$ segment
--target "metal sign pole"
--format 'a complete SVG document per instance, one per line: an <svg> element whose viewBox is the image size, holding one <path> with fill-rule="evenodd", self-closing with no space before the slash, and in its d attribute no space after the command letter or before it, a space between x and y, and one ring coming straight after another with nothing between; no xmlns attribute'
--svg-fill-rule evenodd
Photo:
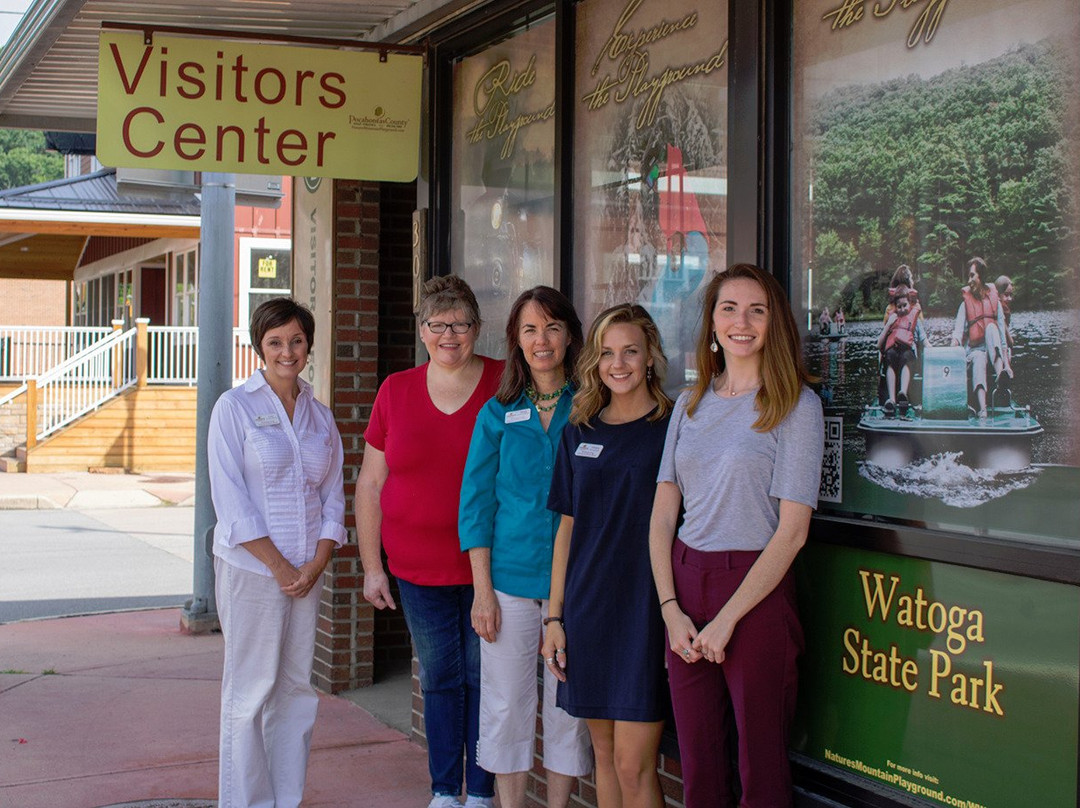
<svg viewBox="0 0 1080 808"><path fill-rule="evenodd" d="M232 386L232 349L235 194L235 176L223 173L203 173L201 211L201 250L198 297L198 355L196 445L196 498L195 505L193 598L186 604L181 620L182 629L192 633L202 633L218 628L215 596L212 545L216 517L210 494L207 440L211 411L219 396Z"/></svg>

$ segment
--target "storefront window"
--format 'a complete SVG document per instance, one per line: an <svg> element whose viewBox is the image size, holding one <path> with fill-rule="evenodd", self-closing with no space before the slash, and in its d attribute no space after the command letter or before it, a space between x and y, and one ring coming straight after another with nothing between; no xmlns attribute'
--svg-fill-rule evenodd
<svg viewBox="0 0 1080 808"><path fill-rule="evenodd" d="M820 519L800 564L800 597L808 650L801 671L795 750L848 776L938 805L1075 805L1077 778L1079 588L1031 577L1035 565L1014 561L1052 555L1080 542L1080 470L1078 226L1078 33L1075 3L1047 0L1016 4L1003 0L854 3L824 0L794 6L791 299L805 329L805 356L821 382L827 441L818 512L858 517L859 521ZM918 541L920 558L905 549ZM905 523L933 531L900 530Z"/></svg>
<svg viewBox="0 0 1080 808"><path fill-rule="evenodd" d="M607 306L632 301L646 306L659 324L669 362L668 388L675 390L694 378L693 346L700 320L699 289L726 263L727 168L727 3L703 7L694 0L631 0L627 3L586 0L579 5L575 72L574 195L574 251L576 303L585 323Z"/></svg>
<svg viewBox="0 0 1080 808"><path fill-rule="evenodd" d="M962 532L1070 543L1080 540L1080 386L1075 371L1080 361L1078 217L1078 32L1074 4L1057 0L1026 3L970 2L847 4L827 1L798 6L795 17L793 223L795 262L792 295L807 332L806 355L812 371L820 376L829 425L822 511L894 518Z"/></svg>
<svg viewBox="0 0 1080 808"><path fill-rule="evenodd" d="M503 353L503 330L511 304L521 292L538 284L555 285L554 170L555 122L555 23L552 15L501 41L453 63L452 270L468 281L477 296L485 324L476 347L479 353L497 356Z"/></svg>
<svg viewBox="0 0 1080 808"><path fill-rule="evenodd" d="M242 269L240 288L239 322L246 325L250 319L250 314L262 303L274 298L291 294L292 286L291 243L290 239L274 239L240 238L239 243L239 258Z"/></svg>

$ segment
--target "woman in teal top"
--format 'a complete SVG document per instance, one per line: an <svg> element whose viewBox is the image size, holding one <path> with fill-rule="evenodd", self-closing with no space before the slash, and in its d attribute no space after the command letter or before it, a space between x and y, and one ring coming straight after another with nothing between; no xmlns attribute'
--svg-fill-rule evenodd
<svg viewBox="0 0 1080 808"><path fill-rule="evenodd" d="M527 776L532 766L537 701L536 684L537 652L547 609L552 553L559 516L546 508L557 449L570 412L576 359L583 343L581 324L569 300L554 288L540 286L524 292L513 305L506 329L508 356L499 392L479 412L463 477L459 515L460 547L469 553L474 579L472 625L481 640L480 736L477 747L478 765L494 774L502 808L524 808ZM548 771L548 806L562 808L567 805L574 778L591 772L592 760L586 725L555 706L555 677L546 670L543 714L544 734L544 764Z"/></svg>

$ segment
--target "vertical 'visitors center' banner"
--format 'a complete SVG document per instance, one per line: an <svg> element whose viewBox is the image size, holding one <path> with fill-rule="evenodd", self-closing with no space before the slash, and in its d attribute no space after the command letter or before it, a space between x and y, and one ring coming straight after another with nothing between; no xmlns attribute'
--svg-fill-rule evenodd
<svg viewBox="0 0 1080 808"><path fill-rule="evenodd" d="M140 32L103 31L100 38L97 149L100 162L113 166L312 176L409 182L417 176L423 56L389 51L384 62L377 53L156 35L148 45Z"/></svg>

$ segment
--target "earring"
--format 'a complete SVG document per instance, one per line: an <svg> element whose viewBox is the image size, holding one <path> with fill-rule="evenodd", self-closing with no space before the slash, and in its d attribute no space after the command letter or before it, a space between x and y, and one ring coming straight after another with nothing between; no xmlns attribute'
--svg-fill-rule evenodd
<svg viewBox="0 0 1080 808"><path fill-rule="evenodd" d="M648 366L647 369L646 378L647 382L651 381L653 377L653 370L652 366Z"/></svg>
<svg viewBox="0 0 1080 808"><path fill-rule="evenodd" d="M710 344L710 349L712 353L717 353L719 349L719 344L715 332L713 334Z"/></svg>

